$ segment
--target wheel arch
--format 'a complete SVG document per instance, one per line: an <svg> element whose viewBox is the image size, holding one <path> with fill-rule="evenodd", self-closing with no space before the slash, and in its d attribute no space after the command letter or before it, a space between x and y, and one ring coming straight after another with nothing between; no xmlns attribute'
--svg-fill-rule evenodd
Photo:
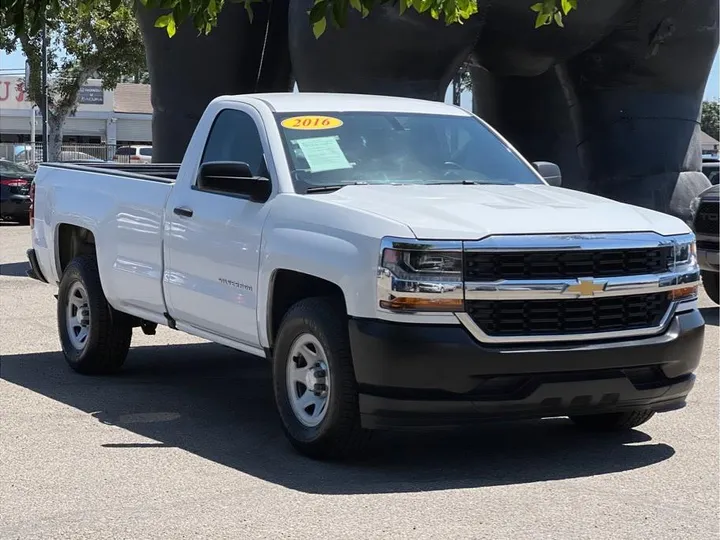
<svg viewBox="0 0 720 540"><path fill-rule="evenodd" d="M76 257L80 255L97 255L95 244L95 234L89 229L79 225L68 223L59 223L56 228L55 239L55 262L57 275L61 278L64 271L68 264Z"/></svg>
<svg viewBox="0 0 720 540"><path fill-rule="evenodd" d="M271 275L268 283L265 324L265 330L267 338L267 347L272 350L283 317L292 306L301 300L314 297L329 297L336 298L342 305L347 314L347 305L345 295L341 287L332 281L310 274L296 270L284 268L276 268Z"/></svg>

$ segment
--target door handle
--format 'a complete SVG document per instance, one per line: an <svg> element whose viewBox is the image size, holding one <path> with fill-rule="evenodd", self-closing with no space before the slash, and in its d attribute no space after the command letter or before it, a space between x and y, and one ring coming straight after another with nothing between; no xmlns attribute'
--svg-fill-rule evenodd
<svg viewBox="0 0 720 540"><path fill-rule="evenodd" d="M193 210L189 208L185 207L177 207L173 209L173 212L177 215L185 217L189 217L188 218L193 216Z"/></svg>

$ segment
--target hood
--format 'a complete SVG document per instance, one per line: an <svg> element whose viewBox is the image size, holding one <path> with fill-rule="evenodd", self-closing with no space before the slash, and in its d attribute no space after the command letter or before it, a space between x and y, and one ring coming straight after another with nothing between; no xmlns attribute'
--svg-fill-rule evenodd
<svg viewBox="0 0 720 540"><path fill-rule="evenodd" d="M706 199L704 198L711 199L715 199L720 197L720 185L716 184L706 189L698 195L699 198Z"/></svg>
<svg viewBox="0 0 720 540"><path fill-rule="evenodd" d="M553 234L605 232L643 232L650 231L665 235L691 232L681 220L669 215L629 205L581 192L544 185L359 185L345 187L332 193L318 196L334 204L376 214L406 224L419 239L475 240L486 236L498 234Z"/></svg>

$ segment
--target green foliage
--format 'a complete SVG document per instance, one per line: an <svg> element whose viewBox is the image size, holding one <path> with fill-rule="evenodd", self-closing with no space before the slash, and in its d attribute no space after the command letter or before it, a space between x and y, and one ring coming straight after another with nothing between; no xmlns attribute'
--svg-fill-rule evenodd
<svg viewBox="0 0 720 540"><path fill-rule="evenodd" d="M126 77L145 72L145 53L141 35L131 7L120 0L94 0L90 2L61 2L57 0L50 0L49 10L53 10L53 17L48 19L48 118L50 124L60 129L66 117L75 113L80 89L90 78L101 78L105 89L111 89ZM7 26L0 29L0 48L9 53L19 49L24 53L30 66L30 80L23 83L29 99L38 105L44 116L41 77L41 37L39 25L29 25L19 27ZM19 12L23 20L30 21L35 14L35 6L41 2L20 3L16 0L9 0L10 9L15 4L23 4L25 10ZM4 4L1 14L4 21L7 15Z"/></svg>
<svg viewBox="0 0 720 540"><path fill-rule="evenodd" d="M572 9L577 9L577 0L560 0L558 5L558 0L542 0L544 1L533 4L530 8L532 11L537 13L535 24L536 28L549 25L555 22L559 27L564 27L563 17L569 13Z"/></svg>
<svg viewBox="0 0 720 540"><path fill-rule="evenodd" d="M446 24L463 23L478 12L477 0L316 0L308 14L315 36L319 37L326 31L328 19L337 29L345 26L349 10L359 11L364 18L377 6L383 4L397 4L401 14L410 9L427 14L435 19L444 20ZM56 20L63 10L73 9L77 12L92 10L99 6L107 7L111 11L117 10L123 5L121 0L4 0L0 13L0 28L27 29L30 34L37 33L43 20ZM168 36L172 37L181 23L189 20L200 33L208 34L216 25L218 16L227 2L243 4L252 21L252 5L266 0L139 0L145 7L166 10L157 20L155 26L166 29ZM554 24L564 27L564 17L572 10L577 8L577 0L543 0L532 5L530 9L537 14L535 23L536 27Z"/></svg>
<svg viewBox="0 0 720 540"><path fill-rule="evenodd" d="M707 101L702 103L701 120L701 130L716 139L720 141L720 101Z"/></svg>

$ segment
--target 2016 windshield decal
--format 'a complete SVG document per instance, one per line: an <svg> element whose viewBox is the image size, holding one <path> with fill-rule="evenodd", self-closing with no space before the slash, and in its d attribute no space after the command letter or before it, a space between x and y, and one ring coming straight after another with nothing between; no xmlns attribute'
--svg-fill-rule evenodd
<svg viewBox="0 0 720 540"><path fill-rule="evenodd" d="M252 286L232 280L224 278L218 278L218 280L221 284L232 287L245 290L252 293L253 289Z"/></svg>
<svg viewBox="0 0 720 540"><path fill-rule="evenodd" d="M280 123L285 129L302 130L314 130L331 129L339 127L343 125L343 121L338 118L325 116L309 115L286 118Z"/></svg>

